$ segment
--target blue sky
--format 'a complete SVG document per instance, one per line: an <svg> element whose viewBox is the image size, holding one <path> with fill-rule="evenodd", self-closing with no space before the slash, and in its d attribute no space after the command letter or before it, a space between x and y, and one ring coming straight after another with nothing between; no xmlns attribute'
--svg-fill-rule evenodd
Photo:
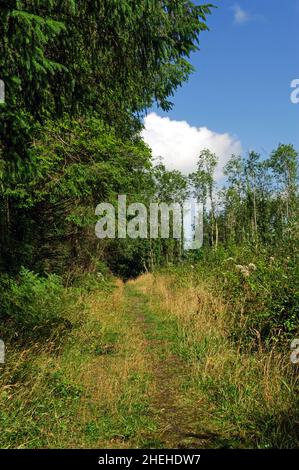
<svg viewBox="0 0 299 470"><path fill-rule="evenodd" d="M187 83L177 91L173 99L174 107L168 114L157 108L151 110L160 116L167 117L172 121L186 121L190 126L207 128L213 132L222 134L226 133L240 141L243 152L253 148L265 156L280 143L293 143L299 150L299 105L292 104L290 99L291 89L290 84L293 79L299 78L299 59L298 55L299 35L299 0L240 0L236 2L228 0L210 2L218 6L208 19L209 32L201 34L199 51L192 55L191 60L196 70ZM153 134L148 140L151 146L153 138Z"/></svg>

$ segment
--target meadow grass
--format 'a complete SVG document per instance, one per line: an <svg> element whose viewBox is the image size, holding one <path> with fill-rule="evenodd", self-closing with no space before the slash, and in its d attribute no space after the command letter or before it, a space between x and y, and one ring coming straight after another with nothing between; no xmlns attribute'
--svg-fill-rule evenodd
<svg viewBox="0 0 299 470"><path fill-rule="evenodd" d="M28 348L18 347L14 344L8 345L6 353L7 361L1 368L1 410L0 414L1 432L0 443L2 448L31 448L118 447L139 446L142 440L142 434L155 426L146 415L148 404L148 389L150 382L149 368L143 353L142 335L132 322L126 312L122 283L119 281L117 287L111 292L97 290L77 300L77 309L71 313L69 320L75 326L64 338L62 346L56 350L51 337L43 343L31 344Z"/></svg>
<svg viewBox="0 0 299 470"><path fill-rule="evenodd" d="M177 320L178 339L175 343L178 352L184 359L192 364L192 376L186 385L197 401L202 404L201 421L201 430L210 432L218 436L219 447L288 448L297 447L299 443L298 370L291 362L288 344L285 353L274 350L266 351L261 347L258 351L247 350L239 343L230 339L233 326L230 313L224 301L215 295L209 284L197 284L191 275L184 278L170 273L153 275L148 274L141 277L135 283L143 293L150 297L150 307L155 315Z"/></svg>
<svg viewBox="0 0 299 470"><path fill-rule="evenodd" d="M63 312L65 330L54 330L52 335L29 343L13 338L6 345L6 364L1 366L0 423L1 429L0 444L2 448L171 448L182 447L204 448L293 448L298 446L298 369L290 361L290 350L283 354L279 349L250 348L234 338L235 319L224 300L216 295L211 284L197 281L191 272L184 276L168 272L144 275L125 284L116 280L111 288L76 291L76 304Z"/></svg>

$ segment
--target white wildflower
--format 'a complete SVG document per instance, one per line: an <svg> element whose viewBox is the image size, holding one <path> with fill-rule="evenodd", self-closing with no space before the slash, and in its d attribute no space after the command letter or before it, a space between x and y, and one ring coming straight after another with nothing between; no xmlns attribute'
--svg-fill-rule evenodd
<svg viewBox="0 0 299 470"><path fill-rule="evenodd" d="M236 265L236 269L239 271L242 271L244 267L241 265Z"/></svg>
<svg viewBox="0 0 299 470"><path fill-rule="evenodd" d="M248 266L249 270L254 271L258 270L257 269L256 265L254 263L250 263Z"/></svg>
<svg viewBox="0 0 299 470"><path fill-rule="evenodd" d="M242 274L244 277L248 277L250 276L250 272L246 266L245 265L243 271L242 269Z"/></svg>
<svg viewBox="0 0 299 470"><path fill-rule="evenodd" d="M250 271L248 266L238 265L236 265L236 269L245 277L249 277L250 275Z"/></svg>

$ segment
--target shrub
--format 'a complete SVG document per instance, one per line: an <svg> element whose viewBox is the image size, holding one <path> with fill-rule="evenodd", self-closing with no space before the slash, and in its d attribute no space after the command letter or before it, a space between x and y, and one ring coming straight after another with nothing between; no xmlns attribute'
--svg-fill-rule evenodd
<svg viewBox="0 0 299 470"><path fill-rule="evenodd" d="M50 275L43 277L24 268L22 268L17 278L2 277L0 280L0 287L1 309L0 314L1 320L18 332L28 333L32 334L36 331L38 334L45 333L49 333L55 324L57 325L66 321L66 313L69 309L72 303L72 297L67 289L65 289L59 276L55 275Z"/></svg>
<svg viewBox="0 0 299 470"><path fill-rule="evenodd" d="M233 246L226 249L220 246L218 250L201 251L199 258L194 263L193 279L200 284L202 280L207 281L216 294L222 296L228 305L235 327L231 334L238 340L242 339L252 341L253 338L258 339L260 345L269 345L281 341L285 341L286 337L294 338L299 331L299 256L297 244L292 242L289 246L285 244L280 248L270 248L261 246L245 245L237 247ZM190 278L190 263L180 270L185 270L186 278Z"/></svg>

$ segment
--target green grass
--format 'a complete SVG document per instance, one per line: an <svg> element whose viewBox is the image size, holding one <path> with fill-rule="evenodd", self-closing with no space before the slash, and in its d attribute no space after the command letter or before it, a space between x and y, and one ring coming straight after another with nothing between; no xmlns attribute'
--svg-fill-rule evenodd
<svg viewBox="0 0 299 470"><path fill-rule="evenodd" d="M98 291L86 294L84 301L86 309L81 311L82 301L78 302L78 311L71 311L69 320L76 326L64 337L63 346L58 350L52 348L51 337L43 343L35 343L28 348L20 347L15 342L7 347L7 361L1 372L1 399L0 424L2 431L0 437L0 446L4 448L117 447L138 446L142 445L143 433L154 430L154 424L148 413L148 390L151 378L143 358L139 331L132 322L127 314L121 287L109 293Z"/></svg>
<svg viewBox="0 0 299 470"><path fill-rule="evenodd" d="M181 393L182 398L201 405L201 418L197 426L197 433L205 433L215 437L209 442L205 442L203 446L237 448L297 448L299 444L299 403L298 399L299 383L298 369L291 364L289 356L289 344L286 354L273 350L255 351L234 342L231 338L231 330L233 326L226 305L212 293L214 289L208 284L198 285L189 273L182 278L182 273L165 273L152 276L145 276L135 282L149 299L150 316L156 323L172 333L171 349L179 355L189 369L189 373L181 385L184 389Z"/></svg>
<svg viewBox="0 0 299 470"><path fill-rule="evenodd" d="M166 273L144 276L124 286L119 280L114 288L79 290L76 308L64 309L64 317L72 327L63 332L62 336L56 331L42 341L32 342L27 346L16 338L7 344L6 365L1 367L0 424L1 428L0 443L1 448L90 448L270 448L292 448L298 446L299 425L298 404L298 376L285 356L276 351L254 351L243 348L232 340L230 318L225 303L215 296L208 285L199 286L189 274L184 277Z"/></svg>

